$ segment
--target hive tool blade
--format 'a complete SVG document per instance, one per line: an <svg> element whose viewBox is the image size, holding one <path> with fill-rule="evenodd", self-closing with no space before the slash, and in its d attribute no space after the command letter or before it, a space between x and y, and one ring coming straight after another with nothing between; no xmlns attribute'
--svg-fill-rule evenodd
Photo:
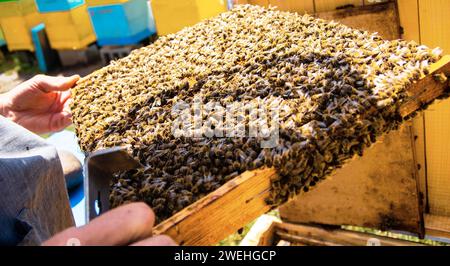
<svg viewBox="0 0 450 266"><path fill-rule="evenodd" d="M101 150L90 153L86 158L84 167L85 173L84 187L86 207L86 223L101 214L109 210L110 204L109 206L110 183L114 174L120 171L125 171L140 168L143 166L131 156L127 151L126 147L115 147Z"/></svg>

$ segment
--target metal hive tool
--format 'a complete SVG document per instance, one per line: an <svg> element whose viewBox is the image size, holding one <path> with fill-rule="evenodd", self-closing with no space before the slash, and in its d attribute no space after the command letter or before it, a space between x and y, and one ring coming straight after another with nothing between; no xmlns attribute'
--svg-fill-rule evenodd
<svg viewBox="0 0 450 266"><path fill-rule="evenodd" d="M87 224L91 220L104 212L108 211L110 207L109 201L110 185L114 173L121 171L125 171L142 167L142 165L127 153L125 147L114 147L97 151L90 154L85 161L85 174L84 187L86 206L86 220Z"/></svg>

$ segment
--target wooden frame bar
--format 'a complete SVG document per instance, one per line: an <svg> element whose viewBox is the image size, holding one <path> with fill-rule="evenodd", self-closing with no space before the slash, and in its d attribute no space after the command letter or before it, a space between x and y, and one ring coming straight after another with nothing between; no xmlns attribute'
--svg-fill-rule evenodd
<svg viewBox="0 0 450 266"><path fill-rule="evenodd" d="M440 216L427 214L426 216L425 214L425 225L426 235L429 236L437 237L442 238L446 238L450 239L450 217Z"/></svg>
<svg viewBox="0 0 450 266"><path fill-rule="evenodd" d="M259 240L258 246L274 246L280 241L286 241L296 246L362 246L378 244L381 246L424 246L418 243L365 233L346 230L338 228L331 229L327 229L317 226L312 226L300 224L273 222L267 231L262 234Z"/></svg>
<svg viewBox="0 0 450 266"><path fill-rule="evenodd" d="M170 236L181 245L213 245L268 211L272 208L265 203L265 198L269 196L269 191L271 187L271 179L277 176L274 169L261 169L263 170L248 171L228 182L218 189L205 197L187 207L170 218L155 227L154 234L166 234Z"/></svg>
<svg viewBox="0 0 450 266"><path fill-rule="evenodd" d="M155 227L154 234L166 234L170 236L181 245L213 245L228 236L271 209L264 201L269 194L272 179L277 175L273 167L259 170L248 171L228 182L218 189L205 197L194 203ZM440 82L435 76L442 74L450 77L450 55L444 57L438 62L432 65L430 73L412 85L408 90L411 96L400 108L400 116L407 117L431 103L449 90L449 82Z"/></svg>

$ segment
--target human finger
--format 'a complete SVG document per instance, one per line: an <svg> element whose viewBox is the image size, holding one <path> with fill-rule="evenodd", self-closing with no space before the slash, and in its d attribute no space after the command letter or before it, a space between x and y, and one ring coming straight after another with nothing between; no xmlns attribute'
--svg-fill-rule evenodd
<svg viewBox="0 0 450 266"><path fill-rule="evenodd" d="M147 238L151 236L155 218L153 211L144 203L132 203L117 208L103 214L85 226L78 228L70 228L55 236L44 243L44 245L56 246L61 245L67 245L68 241L75 239L82 245L105 245L109 246L116 245L128 245Z"/></svg>
<svg viewBox="0 0 450 266"><path fill-rule="evenodd" d="M30 81L34 84L42 91L46 93L54 91L65 91L73 87L80 78L80 76L79 75L75 75L68 77L58 76L58 77L43 75L38 75L33 78Z"/></svg>
<svg viewBox="0 0 450 266"><path fill-rule="evenodd" d="M131 245L134 246L177 246L177 243L168 236L164 235L156 235L158 236L151 237L144 240L142 240Z"/></svg>

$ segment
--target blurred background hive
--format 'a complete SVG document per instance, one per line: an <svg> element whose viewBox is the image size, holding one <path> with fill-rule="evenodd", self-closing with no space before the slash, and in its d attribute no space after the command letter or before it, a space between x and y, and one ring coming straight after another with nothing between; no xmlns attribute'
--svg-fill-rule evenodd
<svg viewBox="0 0 450 266"><path fill-rule="evenodd" d="M34 48L31 36L31 29L42 22L42 18L37 9L34 0L18 0L14 1L8 0L0 0L0 24L3 31L4 38L8 47L9 51L22 51L20 50L34 51Z"/></svg>
<svg viewBox="0 0 450 266"><path fill-rule="evenodd" d="M39 11L42 13L50 12L63 11L69 10L82 5L84 4L84 0L36 0L38 7Z"/></svg>
<svg viewBox="0 0 450 266"><path fill-rule="evenodd" d="M85 1L88 7L97 6L105 5L118 4L129 2L129 0L87 0Z"/></svg>
<svg viewBox="0 0 450 266"><path fill-rule="evenodd" d="M161 36L177 32L187 26L191 26L202 20L215 16L223 12L227 11L227 0L173 0L169 1L165 0L152 0L151 4L158 34Z"/></svg>
<svg viewBox="0 0 450 266"><path fill-rule="evenodd" d="M60 0L36 0L37 6L43 17L48 37L52 48L60 50L73 50L85 48L95 41L96 39L87 10L87 6L84 1Z"/></svg>
<svg viewBox="0 0 450 266"><path fill-rule="evenodd" d="M156 33L155 25L152 13L147 0L95 0L93 1L87 1L88 9L91 21L97 38L97 42L100 46L111 45L131 45L136 44Z"/></svg>

